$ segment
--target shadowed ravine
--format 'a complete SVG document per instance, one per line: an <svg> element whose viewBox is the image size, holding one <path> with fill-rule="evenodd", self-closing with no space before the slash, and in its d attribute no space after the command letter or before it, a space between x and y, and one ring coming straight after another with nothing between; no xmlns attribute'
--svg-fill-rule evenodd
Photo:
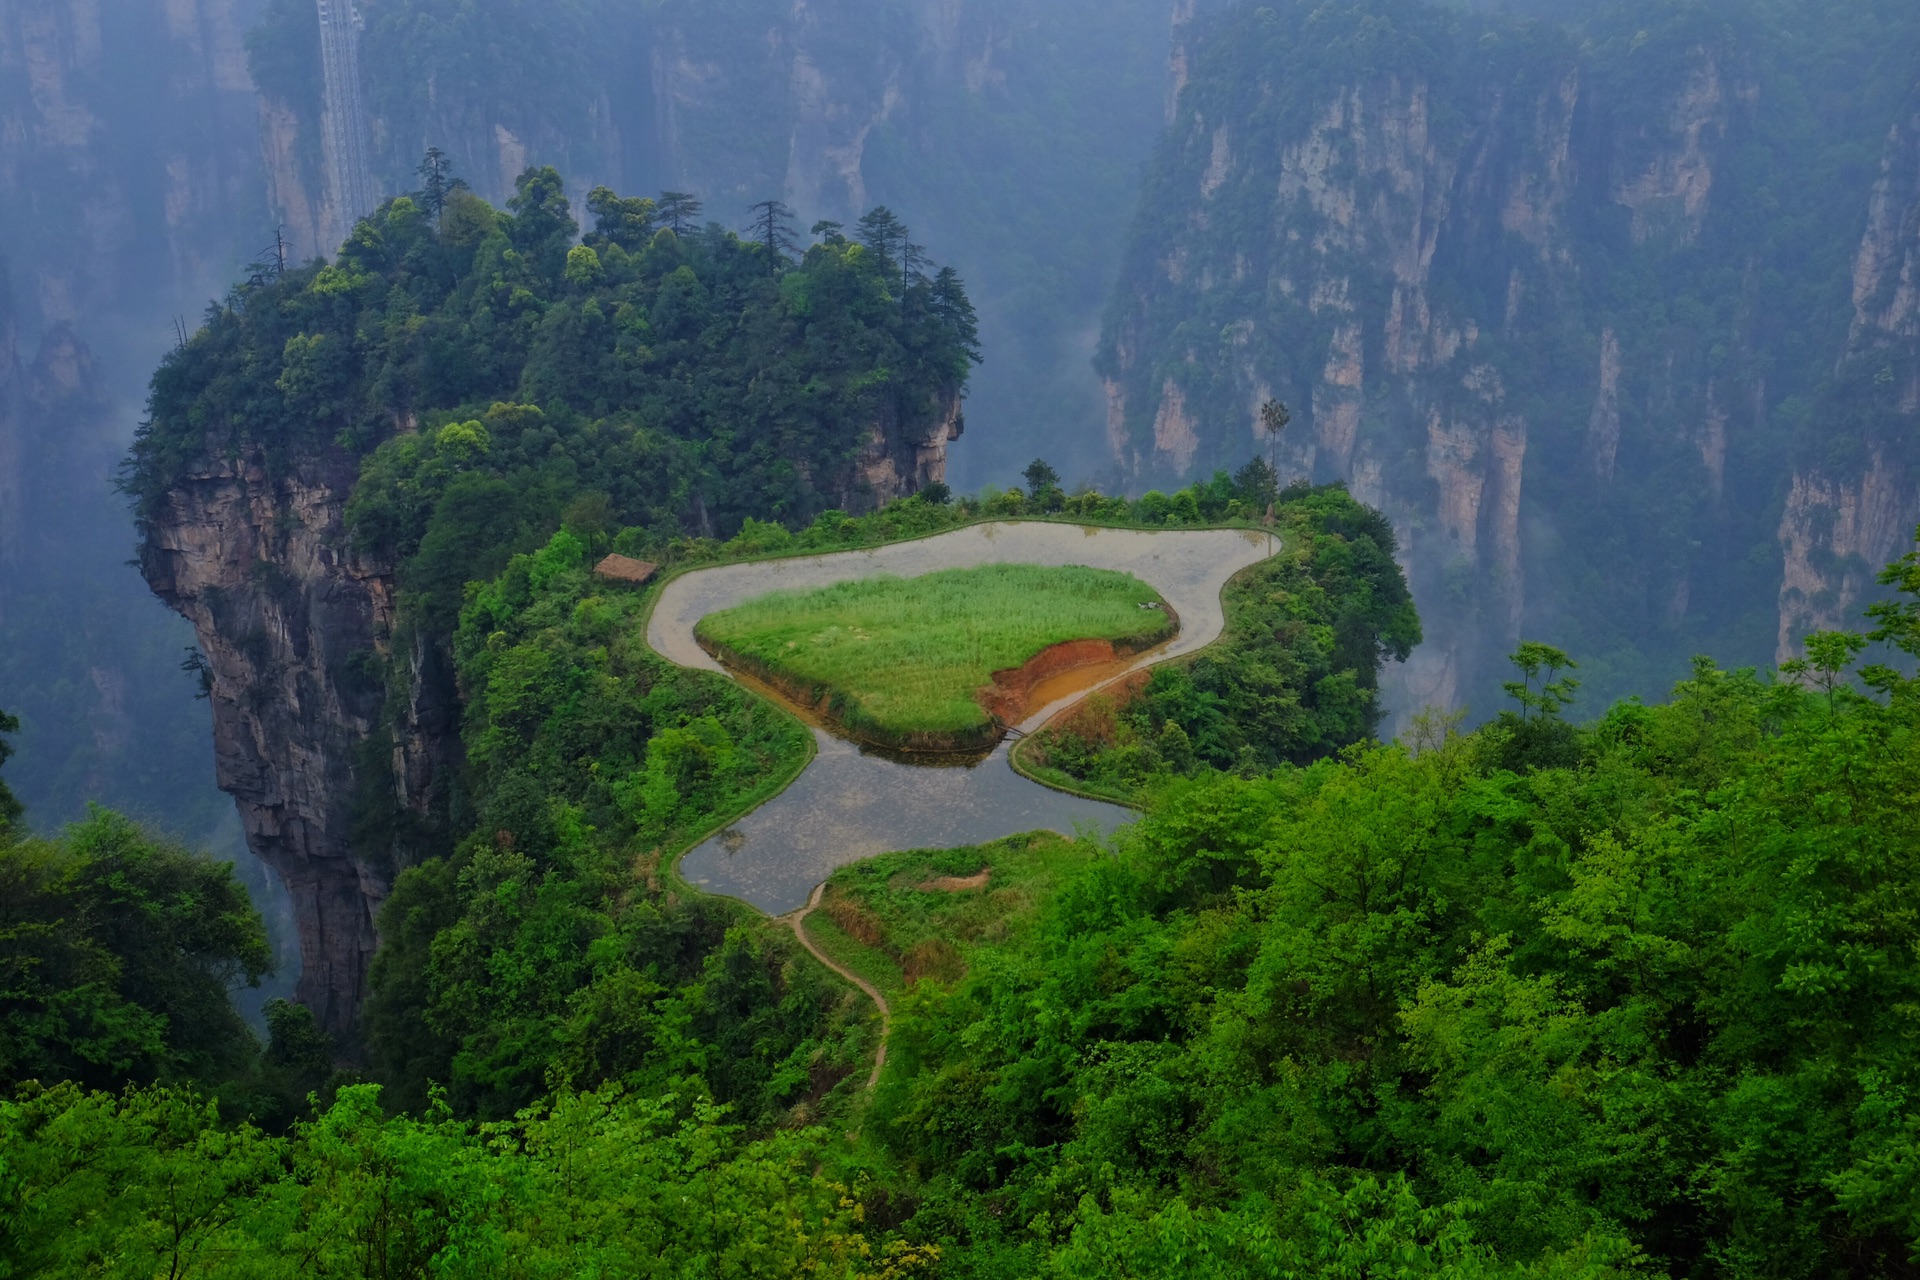
<svg viewBox="0 0 1920 1280"><path fill-rule="evenodd" d="M872 754L816 725L817 758L788 790L687 854L680 869L687 881L709 892L740 898L775 916L798 910L836 867L893 850L971 845L1033 830L1108 832L1133 818L1125 807L1064 794L1030 781L1012 770L1005 742L983 760L893 758ZM1225 627L1220 591L1232 575L1278 551L1277 537L1247 530L1144 531L1105 529L1041 522L977 525L935 537L863 551L723 566L688 573L664 587L649 624L648 641L659 653L684 666L725 671L696 642L692 631L701 617L771 591L822 586L879 573L911 577L936 570L994 563L1081 565L1130 572L1158 590L1181 620L1180 634L1109 675L1106 684L1140 667L1194 652L1217 639ZM1082 686L1033 711L1018 728L1027 733L1093 690Z"/></svg>

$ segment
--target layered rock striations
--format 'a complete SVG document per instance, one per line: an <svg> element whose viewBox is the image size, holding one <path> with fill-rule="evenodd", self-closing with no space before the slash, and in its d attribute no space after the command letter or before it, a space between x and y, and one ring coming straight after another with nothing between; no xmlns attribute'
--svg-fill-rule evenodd
<svg viewBox="0 0 1920 1280"><path fill-rule="evenodd" d="M1889 133L1851 277L1852 318L1845 354L1821 406L1824 418L1856 428L1843 441L1823 440L1801 451L1778 531L1785 558L1780 597L1779 657L1791 657L1808 631L1847 625L1858 602L1873 589L1877 570L1908 546L1920 508L1920 93Z"/></svg>
<svg viewBox="0 0 1920 1280"><path fill-rule="evenodd" d="M1101 347L1111 451L1138 485L1170 482L1263 453L1258 407L1277 397L1295 410L1279 452L1282 476L1341 481L1394 518L1432 640L1410 666L1403 701L1490 704L1505 651L1523 634L1567 644L1588 661L1596 693L1654 692L1683 671L1690 652L1765 662L1807 626L1853 613L1876 568L1920 520L1902 439L1913 252L1920 249L1910 123L1895 128L1886 163L1870 170L1847 157L1876 153L1907 91L1920 37L1911 13L1803 15L1804 30L1626 9L1581 31L1374 0L1347 5L1251 4L1190 23L1181 42L1186 88L1152 169ZM1847 41L1868 28L1887 52L1872 70L1848 70ZM1873 406L1843 394L1854 369L1886 392ZM1846 111L1815 110L1843 82L1851 95Z"/></svg>
<svg viewBox="0 0 1920 1280"><path fill-rule="evenodd" d="M358 459L340 452L302 460L287 474L273 475L256 448L236 458L207 457L183 473L149 521L140 566L155 594L192 622L210 669L215 762L219 786L237 803L249 846L283 878L290 892L303 960L297 995L337 1037L351 1034L375 944L374 915L395 874L395 849L355 828L361 811L402 807L425 812L445 754L453 748L448 717L434 714L432 691L412 689L416 721L436 730L403 745L376 735L386 697L382 675L394 631L394 590L391 569L347 551L341 513L358 471ZM428 768L395 769L401 755Z"/></svg>

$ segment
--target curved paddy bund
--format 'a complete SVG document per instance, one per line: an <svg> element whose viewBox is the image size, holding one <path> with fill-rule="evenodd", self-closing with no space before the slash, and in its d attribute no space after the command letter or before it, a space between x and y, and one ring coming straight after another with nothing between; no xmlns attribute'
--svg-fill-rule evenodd
<svg viewBox="0 0 1920 1280"><path fill-rule="evenodd" d="M814 724L817 757L787 790L689 852L680 863L681 876L704 891L740 898L775 916L804 908L811 890L839 866L892 850L966 846L1037 829L1108 831L1133 819L1130 809L1049 789L1014 772L1004 742L985 758L962 762L936 756L916 762L870 753ZM1150 665L1194 652L1217 639L1226 626L1221 591L1234 574L1277 553L1281 543L1273 534L1239 529L1144 531L1044 522L1004 522L975 525L919 540L860 550L726 565L687 572L663 586L648 623L649 646L678 665L728 674L695 640L694 627L703 616L776 590L808 589L883 574L907 578L938 570L1001 563L1086 566L1128 572L1156 589L1181 620L1176 637L1110 670L1091 686L1070 680L1017 727L1028 733L1092 691Z"/></svg>

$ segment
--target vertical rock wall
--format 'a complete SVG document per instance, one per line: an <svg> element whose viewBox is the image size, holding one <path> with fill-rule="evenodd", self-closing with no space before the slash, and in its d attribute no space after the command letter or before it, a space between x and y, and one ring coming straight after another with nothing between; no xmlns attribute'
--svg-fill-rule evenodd
<svg viewBox="0 0 1920 1280"><path fill-rule="evenodd" d="M253 8L243 0L20 0L0 6L0 704L26 721L10 779L29 805L29 821L51 827L79 816L87 799L110 803L200 841L226 808L206 769L205 716L179 666L190 635L154 601L125 563L135 535L113 477L139 415L147 377L181 321L189 323L273 233L259 179L257 119L242 37Z"/></svg>
<svg viewBox="0 0 1920 1280"><path fill-rule="evenodd" d="M1862 436L1850 458L1803 458L1795 472L1779 530L1786 562L1780 591L1778 657L1791 657L1807 631L1850 625L1860 600L1872 590L1877 571L1909 547L1920 518L1920 99L1890 131L1852 275L1853 322L1827 411L1862 423Z"/></svg>
<svg viewBox="0 0 1920 1280"><path fill-rule="evenodd" d="M377 938L374 918L396 871L396 850L378 834L392 827L381 819L396 809L425 814L458 746L443 681L413 689L399 743L377 732L387 697L381 674L392 645L393 585L389 569L346 551L341 512L359 469L357 458L338 451L299 461L290 474L272 475L257 452L237 459L209 458L180 480L149 525L140 565L155 594L192 623L211 668L215 763L219 785L238 805L248 845L287 883L300 942L302 971L297 993L329 1031L349 1043Z"/></svg>
<svg viewBox="0 0 1920 1280"><path fill-rule="evenodd" d="M1152 170L1101 348L1111 450L1136 485L1177 483L1260 452L1258 405L1276 395L1296 409L1282 453L1284 476L1341 481L1394 517L1430 639L1406 670L1401 703L1468 701L1490 712L1505 654L1523 633L1580 651L1600 697L1662 690L1695 651L1746 663L1786 654L1808 626L1854 616L1876 569L1911 537L1916 519L1914 255L1920 251L1920 168L1909 107L1875 176L1839 160L1869 127L1876 148L1907 85L1898 55L1866 80L1811 36L1679 22L1654 34L1599 26L1582 36L1453 11L1363 4L1339 14L1295 0L1190 22L1174 67L1187 84ZM1855 114L1808 116L1806 102L1844 76L1856 87ZM1880 28L1889 45L1920 48L1911 22ZM1851 283L1850 333L1832 303Z"/></svg>

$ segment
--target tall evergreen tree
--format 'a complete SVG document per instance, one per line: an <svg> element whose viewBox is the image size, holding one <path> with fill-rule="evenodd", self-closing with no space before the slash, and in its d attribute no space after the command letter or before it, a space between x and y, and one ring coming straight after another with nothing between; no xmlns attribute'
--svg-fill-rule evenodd
<svg viewBox="0 0 1920 1280"><path fill-rule="evenodd" d="M694 228L703 209L703 203L692 195L684 192L668 191L662 193L657 202L659 216L676 235L682 235Z"/></svg>
<svg viewBox="0 0 1920 1280"><path fill-rule="evenodd" d="M467 185L464 180L452 176L452 161L439 147L429 147L416 171L422 182L422 188L414 193L414 197L428 215L437 221L443 213L448 196L457 191L466 189Z"/></svg>
<svg viewBox="0 0 1920 1280"><path fill-rule="evenodd" d="M767 252L770 263L775 270L799 250L799 245L794 231L792 210L781 201L772 199L752 204L750 211L753 216L750 229L756 240Z"/></svg>
<svg viewBox="0 0 1920 1280"><path fill-rule="evenodd" d="M897 274L903 270L909 242L909 232L904 223L887 206L877 206L857 222L857 237L862 244L875 253Z"/></svg>

